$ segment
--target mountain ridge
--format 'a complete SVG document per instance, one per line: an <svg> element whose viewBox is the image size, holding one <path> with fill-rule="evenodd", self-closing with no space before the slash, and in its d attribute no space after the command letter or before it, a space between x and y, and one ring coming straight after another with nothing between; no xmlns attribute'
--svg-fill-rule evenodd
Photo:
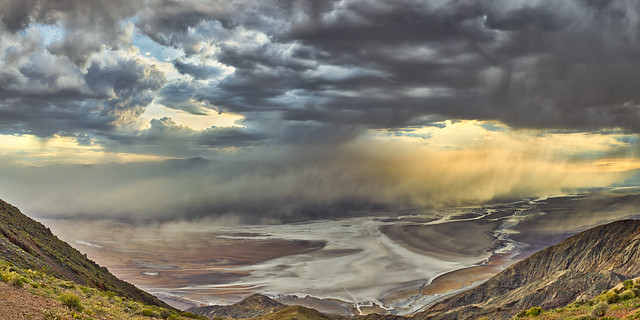
<svg viewBox="0 0 640 320"><path fill-rule="evenodd" d="M139 289L133 285L116 277L105 268L100 266L72 247L52 234L49 228L21 213L19 209L0 199L0 255L3 259L19 268L40 271L53 276L71 281L78 284L96 288L105 291L111 291L128 298L148 304L173 309L165 303L148 293Z"/></svg>
<svg viewBox="0 0 640 320"><path fill-rule="evenodd" d="M254 318L277 312L283 309L287 308L287 306L272 299L264 295L258 294L254 294L232 305L221 306L213 305L209 306L189 308L187 311L206 316L210 318L221 317L236 319L247 318Z"/></svg>
<svg viewBox="0 0 640 320"><path fill-rule="evenodd" d="M555 245L542 250L504 270L481 285L450 297L415 315L413 319L466 319L483 315L495 318L507 319L518 311L536 306L547 309L556 308L581 298L590 298L617 283L640 275L640 220L621 220L592 228L575 235Z"/></svg>

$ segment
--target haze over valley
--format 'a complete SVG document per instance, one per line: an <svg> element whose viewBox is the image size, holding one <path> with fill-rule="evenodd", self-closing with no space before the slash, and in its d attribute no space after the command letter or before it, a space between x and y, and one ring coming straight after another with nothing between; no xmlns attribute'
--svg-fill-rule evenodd
<svg viewBox="0 0 640 320"><path fill-rule="evenodd" d="M18 208L113 274L157 296L162 302L115 280L156 307L128 306L131 315L188 317L165 303L181 309L210 304L231 305L228 309L192 309L212 318L217 311L247 318L262 316L298 303L341 319L374 312L386 316L401 315L432 317L488 315L512 316L508 297L487 287L500 283L537 292L557 292L539 279L555 279L558 287L582 278L571 293L553 301L516 291L518 308L539 302L555 309L584 293L584 299L597 299L598 292L636 275L625 265L610 266L626 273L612 274L581 264L573 270L549 263L547 273L526 277L531 254L555 244L563 250L565 238L611 222L640 216L640 2L629 0L433 0L222 0L0 0L0 199L7 202L2 213L21 223L3 225L0 246L0 281L21 283L48 280L27 270L37 267L77 284L104 291L111 285L89 275L81 282L73 274L96 270L109 279L113 276L59 242L41 226L18 215ZM619 238L604 226L592 233L634 242L634 234ZM485 295L499 295L502 302L481 307ZM265 314L234 312L247 306L260 306ZM49 300L42 305L55 305L64 299L42 290ZM74 261L62 259L58 247L73 253ZM293 308L316 320L327 315ZM605 256L583 249L584 259ZM633 221L619 223L635 233ZM576 241L587 248L590 242L579 236Z"/></svg>

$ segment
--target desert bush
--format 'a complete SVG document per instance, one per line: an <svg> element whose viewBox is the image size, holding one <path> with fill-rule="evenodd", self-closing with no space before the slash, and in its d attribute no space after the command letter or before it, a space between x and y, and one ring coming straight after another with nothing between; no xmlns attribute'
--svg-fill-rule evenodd
<svg viewBox="0 0 640 320"><path fill-rule="evenodd" d="M75 284L74 283L70 281L63 280L56 284L59 286L59 287L67 289L73 289L75 288Z"/></svg>
<svg viewBox="0 0 640 320"><path fill-rule="evenodd" d="M160 316L161 315L157 312L153 310L146 308L145 309L141 309L143 310L139 313L144 316L151 317L159 318Z"/></svg>
<svg viewBox="0 0 640 320"><path fill-rule="evenodd" d="M195 319L209 320L207 319L210 319L206 317L201 315L196 314L191 312L185 311L181 312L180 311L180 315L184 317Z"/></svg>
<svg viewBox="0 0 640 320"><path fill-rule="evenodd" d="M605 315L609 307L607 303L603 302L601 302L595 306L592 310L591 314L594 316L601 317Z"/></svg>
<svg viewBox="0 0 640 320"><path fill-rule="evenodd" d="M14 286L20 288L23 286L24 282L23 278L19 276L17 276L12 278L10 283Z"/></svg>
<svg viewBox="0 0 640 320"><path fill-rule="evenodd" d="M168 319L171 314L171 312L170 311L166 309L162 309L160 312L160 317L163 319Z"/></svg>
<svg viewBox="0 0 640 320"><path fill-rule="evenodd" d="M56 309L48 309L44 311L44 316L43 320L62 320L65 318L64 317L60 311Z"/></svg>
<svg viewBox="0 0 640 320"><path fill-rule="evenodd" d="M542 312L543 311L542 308L538 307L533 307L528 310L527 310L525 315L528 316L534 317L540 315Z"/></svg>
<svg viewBox="0 0 640 320"><path fill-rule="evenodd" d="M602 301L605 301L610 304L617 302L619 300L619 296L617 292L613 291L607 291L601 298Z"/></svg>
<svg viewBox="0 0 640 320"><path fill-rule="evenodd" d="M633 290L627 289L619 294L619 299L622 300L629 300L634 298L637 296L635 292Z"/></svg>
<svg viewBox="0 0 640 320"><path fill-rule="evenodd" d="M80 298L74 294L69 293L65 293L60 295L60 300L63 304L64 305L73 310L75 310L79 312L82 312L84 308L81 303Z"/></svg>
<svg viewBox="0 0 640 320"><path fill-rule="evenodd" d="M633 287L633 280L629 279L623 282L623 286L624 290L625 290L629 289Z"/></svg>

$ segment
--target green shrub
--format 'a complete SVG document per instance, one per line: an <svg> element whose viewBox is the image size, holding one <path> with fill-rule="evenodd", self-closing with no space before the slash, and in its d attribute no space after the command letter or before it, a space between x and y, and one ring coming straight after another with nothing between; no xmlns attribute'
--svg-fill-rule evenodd
<svg viewBox="0 0 640 320"><path fill-rule="evenodd" d="M157 312L153 310L146 308L141 311L141 315L149 317L153 317L158 318L160 317L160 314Z"/></svg>
<svg viewBox="0 0 640 320"><path fill-rule="evenodd" d="M82 312L84 308L81 303L80 298L74 294L68 293L70 294L61 294L60 296L60 300L63 304L64 305L73 310L75 310L79 312Z"/></svg>
<svg viewBox="0 0 640 320"><path fill-rule="evenodd" d="M540 315L542 312L543 311L542 308L538 307L533 307L526 311L525 315L528 316L534 317Z"/></svg>
<svg viewBox="0 0 640 320"><path fill-rule="evenodd" d="M24 277L17 274L13 274L15 275L11 278L10 283L11 284L16 287L21 288L22 288L25 282L27 282L27 279Z"/></svg>
<svg viewBox="0 0 640 320"><path fill-rule="evenodd" d="M168 319L171 314L171 312L170 311L166 309L162 309L160 312L160 317L163 319Z"/></svg>
<svg viewBox="0 0 640 320"><path fill-rule="evenodd" d="M610 304L614 303L618 301L619 297L618 293L614 291L608 291L602 296L601 300L605 301Z"/></svg>
<svg viewBox="0 0 640 320"><path fill-rule="evenodd" d="M601 302L595 306L592 310L591 314L594 316L601 317L605 315L609 307L607 303L603 302Z"/></svg>
<svg viewBox="0 0 640 320"><path fill-rule="evenodd" d="M623 287L625 290L629 289L633 287L633 281L630 279L623 281Z"/></svg>
<svg viewBox="0 0 640 320"><path fill-rule="evenodd" d="M181 312L180 311L180 315L184 317L196 319L209 320L209 318L201 315L195 314L191 312L185 311Z"/></svg>
<svg viewBox="0 0 640 320"><path fill-rule="evenodd" d="M63 316L58 310L54 309L49 309L44 311L44 316L43 320L63 320L64 318Z"/></svg>
<svg viewBox="0 0 640 320"><path fill-rule="evenodd" d="M619 294L619 299L625 301L623 300L628 300L632 299L636 297L636 293L632 290L627 289Z"/></svg>

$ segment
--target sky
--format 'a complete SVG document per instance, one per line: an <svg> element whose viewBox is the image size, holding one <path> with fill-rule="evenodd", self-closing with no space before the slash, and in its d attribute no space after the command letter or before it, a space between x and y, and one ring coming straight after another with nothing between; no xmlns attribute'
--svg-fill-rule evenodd
<svg viewBox="0 0 640 320"><path fill-rule="evenodd" d="M371 212L477 204L504 199L550 195L584 189L628 184L640 167L640 4L636 1L579 0L557 1L526 0L394 0L273 0L179 1L157 0L0 0L0 197L36 215L164 219L207 218L234 221L272 222L346 216Z"/></svg>

